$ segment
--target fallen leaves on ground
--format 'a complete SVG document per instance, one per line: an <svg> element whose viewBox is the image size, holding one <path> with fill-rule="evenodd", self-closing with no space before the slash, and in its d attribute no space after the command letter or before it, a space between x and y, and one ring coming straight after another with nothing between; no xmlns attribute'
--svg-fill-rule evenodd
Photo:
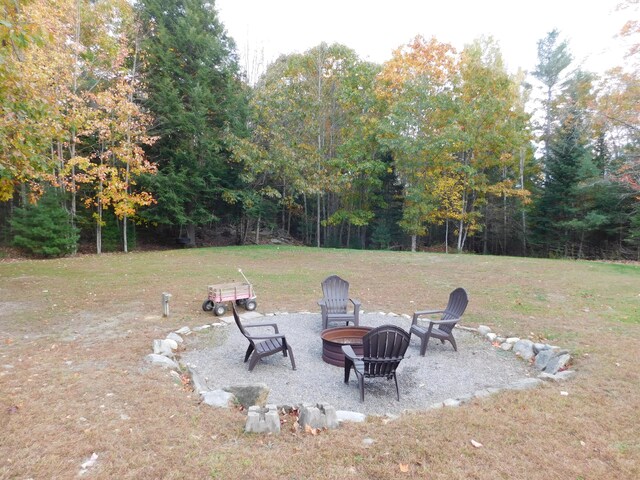
<svg viewBox="0 0 640 480"><path fill-rule="evenodd" d="M310 425L306 425L305 428L305 433L309 433L314 436L318 434L319 430L320 429L314 428L313 429Z"/></svg>

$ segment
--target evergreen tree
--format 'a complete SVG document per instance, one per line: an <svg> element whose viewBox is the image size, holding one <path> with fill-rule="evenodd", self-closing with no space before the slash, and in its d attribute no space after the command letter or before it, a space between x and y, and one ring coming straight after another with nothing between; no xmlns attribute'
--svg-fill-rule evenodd
<svg viewBox="0 0 640 480"><path fill-rule="evenodd" d="M545 116L543 137L545 144L545 150L544 157L545 163L549 160L552 125L554 120L553 105L554 94L558 86L561 85L562 72L571 64L572 60L567 41L559 41L559 31L555 29L548 33L546 37L538 42L538 63L532 75L539 80L545 87L545 98L543 105Z"/></svg>
<svg viewBox="0 0 640 480"><path fill-rule="evenodd" d="M576 227L575 220L579 217L578 190L581 181L594 175L595 170L587 142L588 136L586 135L587 114L583 104L586 85L591 83L591 76L578 72L566 89L559 115L559 125L550 138L548 146L548 158L546 162L544 188L533 215L533 240L547 255L553 252L557 255L569 255L572 238L571 233Z"/></svg>
<svg viewBox="0 0 640 480"><path fill-rule="evenodd" d="M148 151L150 158L158 164L159 175L145 179L158 203L143 213L147 220L158 224L186 226L190 244L195 240L195 226L216 220L228 206L223 200L235 198L237 175L228 161L230 154L226 139L229 132L242 137L245 126L246 99L239 75L239 68L233 40L226 36L223 26L218 19L213 2L202 2L198 0L142 0L139 5L141 20L146 32L142 47L145 61L144 72L146 92L145 105L157 120L150 133L159 136L158 140Z"/></svg>
<svg viewBox="0 0 640 480"><path fill-rule="evenodd" d="M52 190L43 196L38 204L15 209L11 224L14 236L12 241L13 245L29 253L37 256L54 257L69 254L75 251L79 235L77 229L71 225L70 215L62 206L62 198Z"/></svg>

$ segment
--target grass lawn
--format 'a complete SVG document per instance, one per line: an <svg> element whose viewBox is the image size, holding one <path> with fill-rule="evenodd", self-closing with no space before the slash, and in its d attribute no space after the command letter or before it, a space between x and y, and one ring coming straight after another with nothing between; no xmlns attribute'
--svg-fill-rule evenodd
<svg viewBox="0 0 640 480"><path fill-rule="evenodd" d="M95 452L99 459L84 477L95 479L236 479L362 479L424 478L429 479L640 479L640 267L632 265L484 256L342 250L265 246L196 249L80 257L42 261L0 260L0 479L63 479L77 477L81 465ZM453 408L406 415L389 423L376 419L313 435L284 429L279 437L244 434L244 412L209 408L163 369L146 367L142 357L151 352L153 340L185 325L193 327L214 321L201 307L208 284L241 280L236 268L241 268L256 287L259 311L317 311L321 280L333 272L350 281L352 296L361 299L364 309L401 313L444 305L452 288L464 286L471 297L463 325L487 324L498 333L557 344L572 351L577 375L570 381L521 392L506 392ZM172 293L170 318L161 318L161 292ZM483 443L476 449L470 439Z"/></svg>

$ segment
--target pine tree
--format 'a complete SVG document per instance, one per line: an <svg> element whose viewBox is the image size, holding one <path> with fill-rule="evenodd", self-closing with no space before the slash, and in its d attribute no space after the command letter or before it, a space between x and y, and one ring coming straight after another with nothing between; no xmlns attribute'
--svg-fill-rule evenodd
<svg viewBox="0 0 640 480"><path fill-rule="evenodd" d="M78 230L72 226L70 215L62 206L62 197L52 190L44 195L38 204L30 205L23 208L15 209L11 224L13 235L13 245L33 255L48 257L54 257L74 253L79 237Z"/></svg>
<svg viewBox="0 0 640 480"><path fill-rule="evenodd" d="M545 167L545 178L543 191L537 203L533 216L534 227L533 240L547 255L551 254L565 256L569 255L572 241L572 232L575 228L575 220L579 217L580 207L578 201L579 185L581 181L593 175L595 171L587 141L588 137L586 133L587 113L582 103L584 99L585 85L590 85L591 79L589 75L578 72L568 85L563 97L563 101L559 111L559 125L551 134L548 145L548 157Z"/></svg>
<svg viewBox="0 0 640 480"><path fill-rule="evenodd" d="M555 29L548 33L546 37L538 42L538 63L532 75L536 78L545 86L545 99L543 103L545 113L544 130L543 138L545 143L544 156L545 163L549 160L552 125L554 121L554 110L553 105L554 93L558 86L562 84L562 72L572 63L572 56L569 51L568 41L559 41L559 31Z"/></svg>
<svg viewBox="0 0 640 480"><path fill-rule="evenodd" d="M238 178L228 161L230 154L225 138L229 132L241 136L245 127L246 101L240 81L238 63L233 40L227 37L212 2L204 3L198 0L142 0L139 6L141 19L146 32L142 47L145 62L144 71L146 94L145 106L157 120L150 133L160 138L148 151L151 159L159 164L158 176L147 178L148 185L158 202L143 214L148 220L158 224L186 226L190 243L194 242L195 226L216 220L225 206L223 199L231 197Z"/></svg>

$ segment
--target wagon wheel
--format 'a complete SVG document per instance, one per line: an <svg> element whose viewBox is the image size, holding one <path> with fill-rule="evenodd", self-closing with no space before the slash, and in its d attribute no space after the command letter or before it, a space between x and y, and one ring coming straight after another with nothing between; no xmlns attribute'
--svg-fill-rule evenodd
<svg viewBox="0 0 640 480"><path fill-rule="evenodd" d="M255 310L257 306L257 302L255 300L251 299L247 300L246 299L244 307L247 311L251 311Z"/></svg>
<svg viewBox="0 0 640 480"><path fill-rule="evenodd" d="M246 302L246 299L239 299L237 300L236 301L236 305L240 306L244 306Z"/></svg>
<svg viewBox="0 0 640 480"><path fill-rule="evenodd" d="M216 316L220 316L224 315L226 311L226 307L225 306L221 304L216 304L213 309Z"/></svg>
<svg viewBox="0 0 640 480"><path fill-rule="evenodd" d="M208 299L204 301L202 305L202 309L206 312L208 312L212 311L214 307L214 302Z"/></svg>

